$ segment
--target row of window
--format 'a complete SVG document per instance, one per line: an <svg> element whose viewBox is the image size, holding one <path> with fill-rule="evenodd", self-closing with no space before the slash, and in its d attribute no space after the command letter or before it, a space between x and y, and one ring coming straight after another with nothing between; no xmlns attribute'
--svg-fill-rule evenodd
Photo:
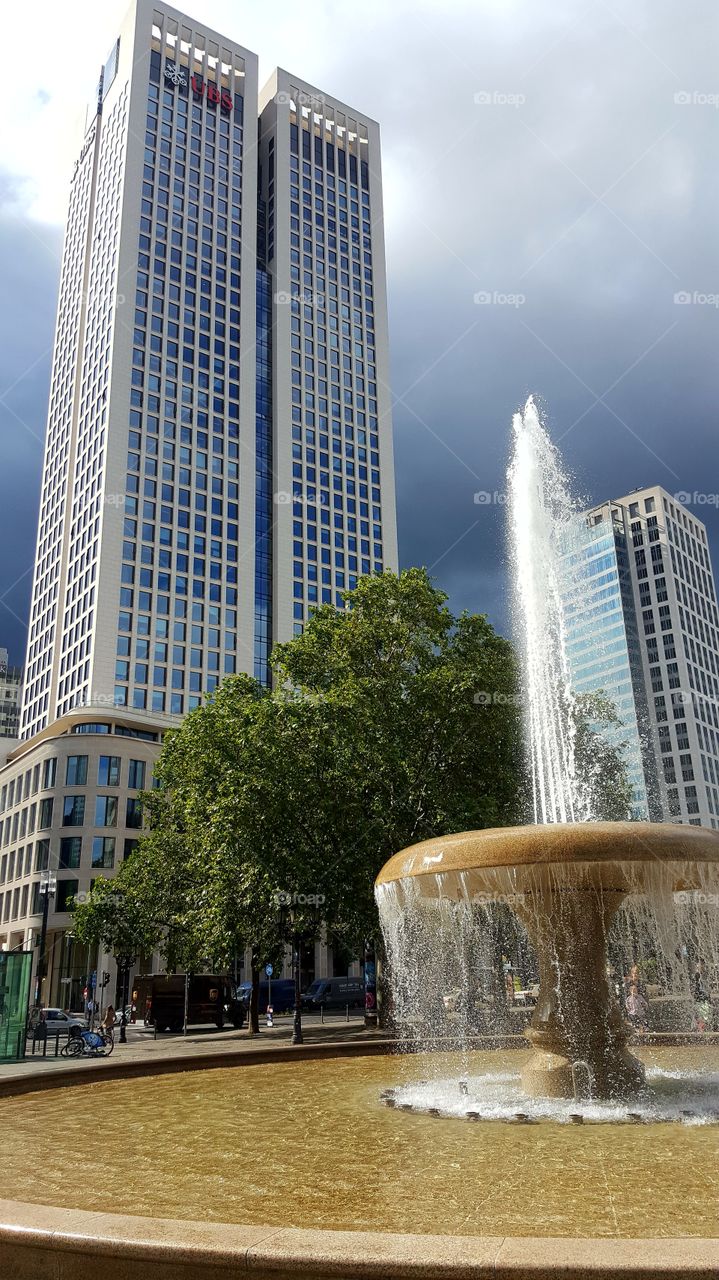
<svg viewBox="0 0 719 1280"><path fill-rule="evenodd" d="M57 783L58 757L50 757L3 786L0 792L0 814L42 790L52 789ZM98 762L97 786L121 786L122 758L115 755L101 755ZM64 785L86 786L88 774L88 755L71 755L66 758ZM127 786L131 789L144 789L146 778L146 761L129 759L127 771ZM82 725L75 728L87 732L109 731L109 726Z"/></svg>

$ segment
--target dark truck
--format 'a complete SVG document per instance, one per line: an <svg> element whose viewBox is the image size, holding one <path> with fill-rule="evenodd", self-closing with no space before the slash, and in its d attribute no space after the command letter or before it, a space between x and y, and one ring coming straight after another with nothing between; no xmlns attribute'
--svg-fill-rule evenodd
<svg viewBox="0 0 719 1280"><path fill-rule="evenodd" d="M138 976L133 983L132 998L135 1019L160 1030L182 1031L184 1025L186 976L182 974L152 974ZM238 1029L244 1025L245 1011L232 979L222 975L192 974L189 978L187 1013L188 1025L213 1023L220 1029L229 1024Z"/></svg>

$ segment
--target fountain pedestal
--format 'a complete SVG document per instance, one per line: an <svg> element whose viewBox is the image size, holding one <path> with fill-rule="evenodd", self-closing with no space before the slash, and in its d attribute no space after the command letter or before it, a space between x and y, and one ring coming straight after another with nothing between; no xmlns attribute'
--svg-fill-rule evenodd
<svg viewBox="0 0 719 1280"><path fill-rule="evenodd" d="M645 1091L644 1067L626 1048L629 1033L607 975L606 940L611 920L625 894L588 883L579 889L553 883L549 872L544 882L525 895L517 909L535 947L539 966L539 997L533 1018L526 1034L535 1051L521 1073L524 1092L529 1096L570 1099L591 1097L599 1099L632 1100Z"/></svg>
<svg viewBox="0 0 719 1280"><path fill-rule="evenodd" d="M386 919L394 918L401 898L383 896L396 884L410 909L419 902L456 902L470 919L475 903L506 902L519 915L535 947L539 969L539 998L527 1036L535 1051L521 1074L527 1095L572 1100L576 1095L603 1100L631 1100L644 1093L644 1067L627 1049L629 1030L607 976L607 939L611 920L625 896L650 895L662 903L675 892L701 888L706 894L719 891L719 832L696 826L634 822L576 823L469 831L435 838L403 850L387 862L377 879L377 900ZM389 962L401 967L403 959L396 946ZM423 921L432 919L425 909Z"/></svg>

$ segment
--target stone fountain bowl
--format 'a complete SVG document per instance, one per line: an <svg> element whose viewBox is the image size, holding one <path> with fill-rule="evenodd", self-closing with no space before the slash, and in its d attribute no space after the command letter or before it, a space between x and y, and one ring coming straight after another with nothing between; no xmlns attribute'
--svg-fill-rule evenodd
<svg viewBox="0 0 719 1280"><path fill-rule="evenodd" d="M636 822L599 822L579 824L555 824L485 829L437 837L406 848L387 861L376 880L377 887L410 877L427 879L419 889L426 896L452 896L452 884L461 892L462 875L481 884L486 878L482 872L504 870L513 874L517 882L542 881L542 868L565 868L566 889L586 882L625 893L656 878L674 881L674 890L694 887L702 875L702 864L719 864L719 832L689 825Z"/></svg>
<svg viewBox="0 0 719 1280"><path fill-rule="evenodd" d="M540 977L539 996L527 1037L536 1051L523 1070L523 1088L530 1097L576 1098L579 1075L590 1097L610 1100L640 1097L646 1090L643 1066L626 1048L630 1032L611 985L607 970L607 939L612 918L627 895L648 894L657 903L684 889L719 890L719 832L687 825L631 822L601 823L543 825L473 831L430 839L401 851L387 862L376 881L377 899L400 888L399 907L412 900L400 891L409 886L422 898L485 904L487 894L509 904L524 924L536 950Z"/></svg>

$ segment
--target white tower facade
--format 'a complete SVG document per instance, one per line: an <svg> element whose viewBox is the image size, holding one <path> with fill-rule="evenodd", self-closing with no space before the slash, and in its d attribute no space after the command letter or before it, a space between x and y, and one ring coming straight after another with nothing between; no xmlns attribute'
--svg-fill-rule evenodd
<svg viewBox="0 0 719 1280"><path fill-rule="evenodd" d="M254 541L256 140L257 60L249 51L164 5L136 0L107 59L73 177L61 277L21 733L28 738L76 706L125 706L157 713L185 714L226 672L253 668L253 574L241 571L242 558Z"/></svg>

